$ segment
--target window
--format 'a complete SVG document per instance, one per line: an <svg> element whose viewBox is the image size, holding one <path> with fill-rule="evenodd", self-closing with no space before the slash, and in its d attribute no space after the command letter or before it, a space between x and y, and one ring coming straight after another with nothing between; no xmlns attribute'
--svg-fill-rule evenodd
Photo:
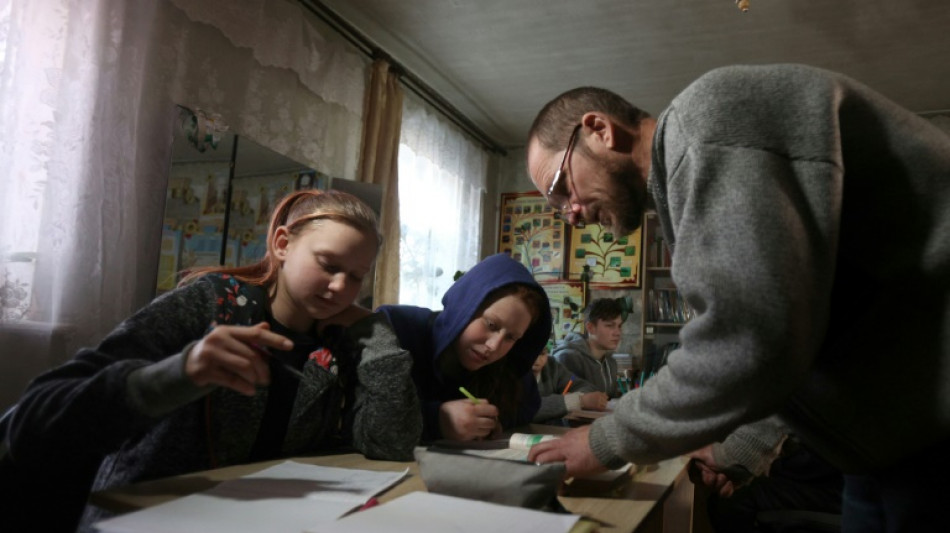
<svg viewBox="0 0 950 533"><path fill-rule="evenodd" d="M442 296L454 280L455 272L470 269L479 259L483 208L488 164L488 156L483 149L435 111L407 95L404 105L398 166L400 213L400 303L440 309Z"/></svg>

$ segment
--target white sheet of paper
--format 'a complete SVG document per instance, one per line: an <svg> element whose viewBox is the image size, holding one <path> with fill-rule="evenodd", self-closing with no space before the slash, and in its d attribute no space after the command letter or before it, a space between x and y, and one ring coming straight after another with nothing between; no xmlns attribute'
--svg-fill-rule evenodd
<svg viewBox="0 0 950 533"><path fill-rule="evenodd" d="M307 533L371 533L376 532L399 533L481 533L501 531L516 531L526 533L568 533L580 517L576 515L557 514L419 491L409 493L391 501L347 516L335 522L316 525L307 529Z"/></svg>
<svg viewBox="0 0 950 533"><path fill-rule="evenodd" d="M380 472L365 470L317 466L287 461L247 476L224 482L211 489L162 504L99 522L95 526L104 533L178 533L188 531L200 531L204 533L241 533L278 532L299 533L306 528L322 522L331 522L364 503L373 496L396 484L408 474L408 469L398 472Z"/></svg>
<svg viewBox="0 0 950 533"><path fill-rule="evenodd" d="M476 449L467 449L461 450L464 454L496 459L505 459L509 460L527 462L528 454L528 450L508 448L503 449L494 449L490 450Z"/></svg>

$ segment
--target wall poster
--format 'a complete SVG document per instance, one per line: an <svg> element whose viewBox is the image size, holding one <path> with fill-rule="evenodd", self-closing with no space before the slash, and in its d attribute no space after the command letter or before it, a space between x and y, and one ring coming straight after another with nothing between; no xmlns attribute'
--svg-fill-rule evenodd
<svg viewBox="0 0 950 533"><path fill-rule="evenodd" d="M559 341L571 332L581 334L585 333L584 326L585 289L583 282L561 281L545 281L539 282L548 296L551 307L553 326L553 330L555 341Z"/></svg>
<svg viewBox="0 0 950 533"><path fill-rule="evenodd" d="M230 167L225 163L188 162L178 163L172 162L163 223L162 243L157 284L158 294L173 289L187 272L194 267L217 266L221 264L225 212L229 210L228 233L225 248L225 266L244 266L259 261L266 252L266 238L271 212L286 195L295 190L305 188L327 189L330 177L310 169L297 172L281 172L230 178ZM230 209L227 204L229 181L231 190Z"/></svg>
<svg viewBox="0 0 950 533"><path fill-rule="evenodd" d="M501 218L499 228L499 252L506 253L526 266L538 281L559 279L563 278L567 239L565 223L559 218L555 218L553 209L548 205L546 200L538 191L523 193L502 193L501 198Z"/></svg>
<svg viewBox="0 0 950 533"><path fill-rule="evenodd" d="M639 287L641 283L640 264L642 236L640 227L629 235L616 236L609 230L597 224L589 224L583 228L572 228L571 237L570 256L568 260L568 280L581 280L586 265L590 276L588 281L592 284L630 288Z"/></svg>

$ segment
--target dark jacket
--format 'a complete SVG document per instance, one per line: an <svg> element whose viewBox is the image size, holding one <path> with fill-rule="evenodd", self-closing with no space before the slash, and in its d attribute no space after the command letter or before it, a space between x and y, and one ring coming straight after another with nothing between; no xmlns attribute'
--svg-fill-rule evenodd
<svg viewBox="0 0 950 533"><path fill-rule="evenodd" d="M102 490L135 482L252 461L306 454L351 445L372 459L409 460L421 430L418 402L409 379L411 360L379 313L358 322L346 331L329 327L323 336L296 334L285 329L267 314L264 288L240 282L232 277L213 274L161 296L118 326L97 348L81 350L72 360L36 378L2 424L5 438L0 457L6 471L55 485L75 471L76 484L89 488L89 474L96 472L91 490ZM276 332L290 336L295 344L293 351L272 354L303 371L305 378L299 382L272 360L270 387L260 387L252 398L221 387L196 387L184 373L184 357L191 346L217 324L250 325L267 320ZM86 507L85 527L103 517L96 507Z"/></svg>

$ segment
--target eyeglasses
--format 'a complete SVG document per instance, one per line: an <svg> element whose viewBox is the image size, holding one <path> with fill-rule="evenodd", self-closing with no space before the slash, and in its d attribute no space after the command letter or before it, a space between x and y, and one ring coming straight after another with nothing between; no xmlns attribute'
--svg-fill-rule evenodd
<svg viewBox="0 0 950 533"><path fill-rule="evenodd" d="M570 201L571 191L573 184L569 173L566 179L566 183L562 183L562 178L565 174L565 164L567 163L576 142L578 132L581 126L579 123L573 130L569 139L568 144L561 162L558 169L555 173L547 192L546 196L548 205L554 209L568 222L572 206ZM585 223L578 221L574 226L583 227Z"/></svg>

